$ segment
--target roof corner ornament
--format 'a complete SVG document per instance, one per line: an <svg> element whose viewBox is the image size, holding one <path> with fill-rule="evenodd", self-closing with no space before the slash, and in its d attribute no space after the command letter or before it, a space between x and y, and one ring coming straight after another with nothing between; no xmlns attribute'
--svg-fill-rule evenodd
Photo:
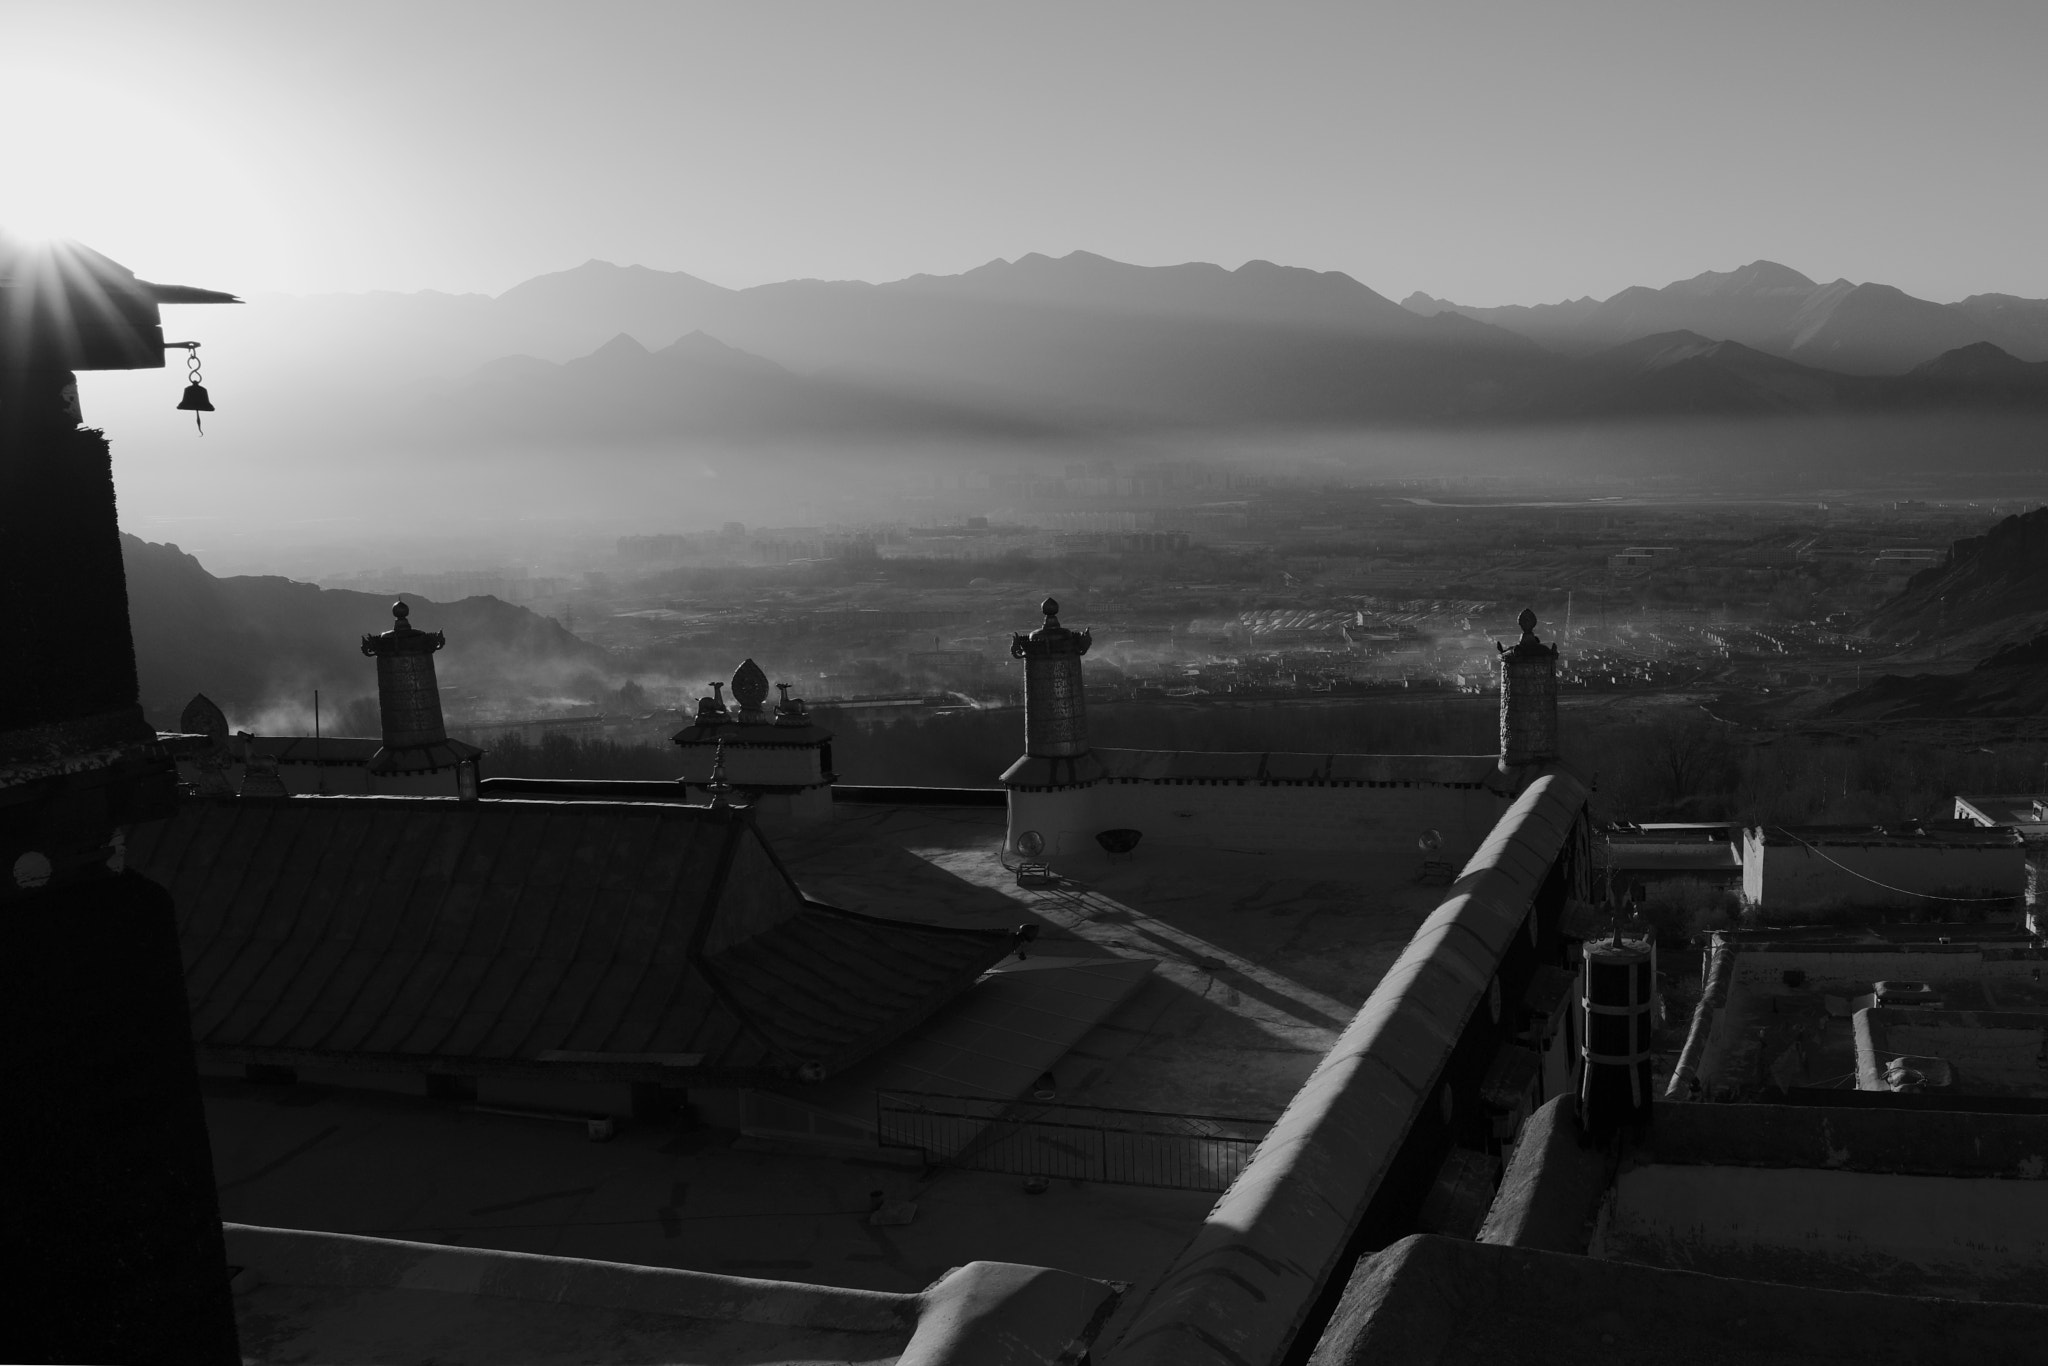
<svg viewBox="0 0 2048 1366"><path fill-rule="evenodd" d="M778 725L795 726L808 724L808 708L803 700L790 698L791 683L784 682L775 684L780 693L780 699L775 709L774 723Z"/></svg>

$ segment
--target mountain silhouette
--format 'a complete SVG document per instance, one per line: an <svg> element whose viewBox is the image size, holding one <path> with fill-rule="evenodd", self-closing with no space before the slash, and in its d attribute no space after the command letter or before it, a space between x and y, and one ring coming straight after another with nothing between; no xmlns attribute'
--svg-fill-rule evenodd
<svg viewBox="0 0 2048 1366"><path fill-rule="evenodd" d="M1866 626L1871 635L1903 643L1939 641L1952 646L1981 649L2027 639L2048 630L2048 506L2003 519L1982 536L1955 540L1944 564L1913 575L1901 593L1876 611Z"/></svg>
<svg viewBox="0 0 2048 1366"><path fill-rule="evenodd" d="M1640 338L1681 330L1733 342L1808 365L1859 375L1898 375L1947 351L1985 341L1999 343L2024 359L2048 361L2048 302L1984 295L1951 306L1918 299L1890 285L1837 280L1823 285L1779 263L1760 259L1730 272L1708 272L1658 288L1632 286L1606 299L1524 307L1473 308L1423 296L1407 301L1410 311L1452 312L1513 330L1565 354L1588 354Z"/></svg>
<svg viewBox="0 0 2048 1366"><path fill-rule="evenodd" d="M1880 720L2036 717L2048 709L2048 633L2002 647L1961 674L1884 675L1868 685L1834 701L1825 709L1828 716L1856 720Z"/></svg>
<svg viewBox="0 0 2048 1366"><path fill-rule="evenodd" d="M392 596L318 587L275 576L215 576L177 546L121 535L143 710L158 726L171 729L193 693L204 692L244 726L258 710L285 702L310 707L313 689L321 689L332 717L347 699L377 695L374 662L360 655L360 637L390 627ZM449 643L435 658L445 697L471 681L512 678L559 680L587 672L608 673L610 657L548 618L490 596L443 604L407 593L413 621L424 630L445 632Z"/></svg>
<svg viewBox="0 0 2048 1366"><path fill-rule="evenodd" d="M1679 330L1640 338L1582 359L1569 382L1554 384L1529 396L1527 411L1559 415L1709 414L1718 415L1755 415L1825 411L1871 398L1871 382L1786 360L1739 343Z"/></svg>
<svg viewBox="0 0 2048 1366"><path fill-rule="evenodd" d="M2007 294L1990 293L1969 296L1952 306L1983 329L1989 338L2015 355L2037 361L2048 360L2048 300L2029 299Z"/></svg>
<svg viewBox="0 0 2048 1366"><path fill-rule="evenodd" d="M1998 398L2027 402L2048 402L2048 362L2025 362L1990 342L1979 342L1947 352L1911 370L1904 380L1917 391L1931 397L1950 397L1974 402Z"/></svg>
<svg viewBox="0 0 2048 1366"><path fill-rule="evenodd" d="M595 261L526 281L501 295L379 295L288 301L221 325L255 329L234 353L239 405L287 422L316 407L340 439L387 450L426 440L449 458L491 444L788 442L820 447L986 435L1027 439L1193 427L1342 427L1381 423L1481 423L1658 415L1727 416L2033 404L2031 382L1955 363L1909 375L1949 353L1992 342L2026 363L2048 360L2048 304L1990 294L1940 306L1880 284L1823 283L1768 259L1595 301L1471 310L1419 293L1398 304L1348 275L1262 262L1141 266L1074 251L994 261L956 275L919 275L883 284L800 279L733 290L687 274ZM2038 354L2010 340L2040 334Z"/></svg>
<svg viewBox="0 0 2048 1366"><path fill-rule="evenodd" d="M430 395L414 421L486 433L530 443L599 440L638 441L708 437L778 440L924 435L1051 436L1055 432L1045 423L874 390L861 384L828 376L804 376L696 330L655 352L623 332L587 355L557 364L526 356L501 357L479 368L468 381Z"/></svg>

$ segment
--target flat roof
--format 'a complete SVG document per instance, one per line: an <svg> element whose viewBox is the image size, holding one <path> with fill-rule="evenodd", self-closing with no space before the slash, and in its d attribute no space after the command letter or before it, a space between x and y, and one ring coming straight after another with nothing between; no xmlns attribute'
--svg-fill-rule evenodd
<svg viewBox="0 0 2048 1366"><path fill-rule="evenodd" d="M1914 825L1863 825L1761 826L1752 828L1748 837L1771 847L1793 847L1809 845L1832 847L2001 848L2021 843L2015 831L1998 827L1985 827L1963 822L1928 822Z"/></svg>
<svg viewBox="0 0 2048 1366"><path fill-rule="evenodd" d="M1046 1268L979 1261L953 1268L916 1293L820 1287L695 1271L229 1223L225 1226L228 1260L242 1274L235 1304L243 1360L260 1363L313 1361L550 1366L554 1363L659 1363L663 1366L757 1366L761 1363L889 1363L910 1352L967 1361L1020 1351L1040 1361L1092 1340L1120 1293L1115 1286Z"/></svg>
<svg viewBox="0 0 2048 1366"><path fill-rule="evenodd" d="M1803 1366L1816 1361L1894 1361L1962 1366L2033 1358L2048 1329L2048 1306L1944 1301L1747 1281L1539 1250L1417 1234L1359 1262L1313 1358L1314 1366L1375 1366L1392 1361L1422 1366L1472 1366L1508 1362L1570 1362L1580 1366L1726 1366Z"/></svg>
<svg viewBox="0 0 2048 1366"><path fill-rule="evenodd" d="M1039 925L1043 952L1148 959L1155 967L1136 993L1073 1048L1057 1070L1062 1102L1267 1118L1280 1114L1445 892L1419 881L1421 856L1291 852L1284 858L1214 849L1141 847L1115 862L1096 857L1046 888L1022 888L1001 861L1008 814L1002 807L842 806L833 822L776 833L775 851L806 894L852 910L964 926Z"/></svg>

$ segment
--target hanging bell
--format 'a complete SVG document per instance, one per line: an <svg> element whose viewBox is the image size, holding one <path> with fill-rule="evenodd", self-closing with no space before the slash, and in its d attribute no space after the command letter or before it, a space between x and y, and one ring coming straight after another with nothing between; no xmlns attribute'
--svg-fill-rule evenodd
<svg viewBox="0 0 2048 1366"><path fill-rule="evenodd" d="M176 411L211 412L216 410L210 400L206 388L197 382L187 385Z"/></svg>

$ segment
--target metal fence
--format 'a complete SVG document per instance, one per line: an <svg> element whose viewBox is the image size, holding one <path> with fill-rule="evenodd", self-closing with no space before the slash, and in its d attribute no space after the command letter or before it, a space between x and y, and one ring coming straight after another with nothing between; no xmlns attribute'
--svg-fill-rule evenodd
<svg viewBox="0 0 2048 1366"><path fill-rule="evenodd" d="M1224 1191L1248 1162L1270 1126L1270 1121L1000 1100L912 1092L877 1093L877 1134L881 1146L920 1149L927 1162L1011 1174L1212 1191Z"/></svg>

